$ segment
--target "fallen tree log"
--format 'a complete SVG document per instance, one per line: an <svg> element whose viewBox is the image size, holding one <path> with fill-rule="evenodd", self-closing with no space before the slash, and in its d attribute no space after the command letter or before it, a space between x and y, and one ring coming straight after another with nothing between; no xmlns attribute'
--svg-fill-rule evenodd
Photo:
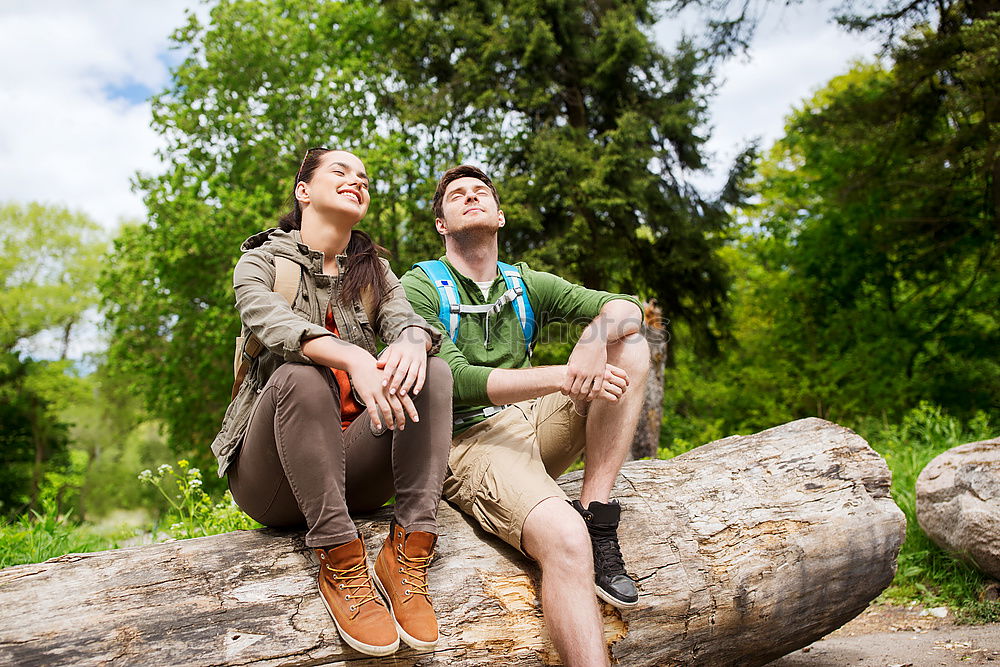
<svg viewBox="0 0 1000 667"><path fill-rule="evenodd" d="M818 419L805 419L753 435L725 438L668 461L642 461L627 464L614 491L625 507L621 536L626 559L641 588L640 606L624 613L603 605L606 637L614 660L624 665L756 665L806 646L858 614L891 580L904 531L904 516L889 498L889 472L883 460L850 430ZM297 665L378 662L345 648L315 591L316 565L299 532L249 531L92 554L75 554L0 571L0 663L24 665L74 664ZM552 665L559 660L547 638L538 604L538 571L525 557L481 531L447 505L441 505L439 554L431 569L430 580L443 637L435 652L418 653L404 647L392 659L396 665ZM386 531L385 522L358 520L372 554ZM559 481L571 496L579 491L580 473L572 473Z"/></svg>

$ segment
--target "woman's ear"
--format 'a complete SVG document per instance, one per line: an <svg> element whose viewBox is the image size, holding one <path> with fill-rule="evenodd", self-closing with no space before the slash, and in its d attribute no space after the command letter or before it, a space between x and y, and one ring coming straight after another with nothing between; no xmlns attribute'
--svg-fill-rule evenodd
<svg viewBox="0 0 1000 667"><path fill-rule="evenodd" d="M306 204L310 203L308 186L305 181L299 181L296 185L294 190L295 198L300 204Z"/></svg>

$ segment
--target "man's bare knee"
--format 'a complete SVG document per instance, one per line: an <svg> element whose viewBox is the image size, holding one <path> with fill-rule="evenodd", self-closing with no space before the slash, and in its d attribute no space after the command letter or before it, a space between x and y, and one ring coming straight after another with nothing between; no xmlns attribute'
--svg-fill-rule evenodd
<svg viewBox="0 0 1000 667"><path fill-rule="evenodd" d="M522 543L528 555L538 561L544 573L548 568L557 568L566 573L572 572L584 576L592 576L593 559L590 539L585 525L579 514L563 500L558 498L551 498L539 504L529 515L522 534Z"/></svg>
<svg viewBox="0 0 1000 667"><path fill-rule="evenodd" d="M632 333L618 340L608 346L608 362L624 369L629 373L631 381L637 381L645 378L650 367L650 349L644 336L640 333Z"/></svg>

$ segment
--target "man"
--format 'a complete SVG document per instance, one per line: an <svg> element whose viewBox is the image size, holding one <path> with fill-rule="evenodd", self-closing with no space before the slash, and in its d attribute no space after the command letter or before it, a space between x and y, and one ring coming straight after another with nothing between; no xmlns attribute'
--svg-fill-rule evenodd
<svg viewBox="0 0 1000 667"><path fill-rule="evenodd" d="M608 497L632 441L642 402L644 381L649 367L649 349L639 330L642 319L640 304L632 297L586 289L548 273L502 264L498 273L498 231L506 222L490 177L475 167L464 165L448 170L437 185L433 203L436 229L444 238L446 252L439 262L422 262L400 279L416 312L446 333L440 354L449 364L454 375L455 431L443 495L487 529L538 562L542 572L542 606L549 634L566 665L605 665L608 659L595 589L600 597L619 608L638 604L637 588L626 573L617 538L620 506ZM547 322L589 322L564 366L530 367L530 340ZM571 504L554 480L584 452L586 459L581 497Z"/></svg>

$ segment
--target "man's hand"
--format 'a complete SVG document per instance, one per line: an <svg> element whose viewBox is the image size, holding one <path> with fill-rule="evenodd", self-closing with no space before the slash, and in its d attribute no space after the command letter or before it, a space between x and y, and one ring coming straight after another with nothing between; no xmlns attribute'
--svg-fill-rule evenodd
<svg viewBox="0 0 1000 667"><path fill-rule="evenodd" d="M583 401L590 402L601 396L604 388L605 378L608 372L606 343L596 337L588 336L585 334L575 346L567 362L565 379L561 388L561 392L576 401Z"/></svg>
<svg viewBox="0 0 1000 667"><path fill-rule="evenodd" d="M606 364L606 372L602 383L601 392L596 398L614 403L618 402L627 390L629 383L629 379L626 371L611 364Z"/></svg>

